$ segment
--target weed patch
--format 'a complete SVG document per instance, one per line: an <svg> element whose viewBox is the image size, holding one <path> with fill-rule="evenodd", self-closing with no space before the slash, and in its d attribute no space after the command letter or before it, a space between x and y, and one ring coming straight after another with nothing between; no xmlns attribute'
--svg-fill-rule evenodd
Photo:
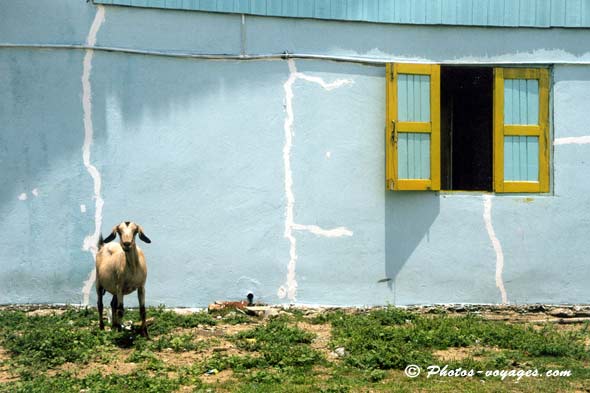
<svg viewBox="0 0 590 393"><path fill-rule="evenodd" d="M292 367L298 367L309 368L321 360L322 358L319 352L311 348L310 344L316 335L303 330L288 324L288 318L279 318L271 319L266 325L258 326L253 329L239 333L234 338L237 347L245 350L259 352L261 356L257 359L258 367L277 367L281 368Z"/></svg>
<svg viewBox="0 0 590 393"><path fill-rule="evenodd" d="M351 366L364 369L402 369L409 364L415 364L423 366L434 364L433 351L454 347L464 347L481 345L517 351L525 356L537 357L541 356L562 357L580 360L589 359L589 355L583 344L583 334L572 332L558 332L554 327L548 326L539 331L529 327L498 322L486 321L479 317L471 315L456 317L441 316L429 317L411 314L405 311L392 308L388 308L360 315L344 314L331 318L333 329L332 347L344 347L348 354L344 360ZM501 354L493 360L494 366L506 366L511 362Z"/></svg>

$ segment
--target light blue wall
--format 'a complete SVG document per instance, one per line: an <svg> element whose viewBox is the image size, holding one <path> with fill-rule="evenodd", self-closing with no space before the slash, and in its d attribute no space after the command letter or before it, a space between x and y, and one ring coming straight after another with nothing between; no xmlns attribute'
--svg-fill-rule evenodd
<svg viewBox="0 0 590 393"><path fill-rule="evenodd" d="M284 236L288 193L285 187L285 130L289 101L286 93L292 81L293 142L288 154L291 169L294 223L326 229L345 227L353 236L329 237L295 229L297 303L338 305L440 303L499 303L501 299L496 283L496 255L484 220L484 196L384 191L384 139L385 84L384 67L322 61L292 61L301 77L295 79L286 61L205 61L95 51L91 69L93 136L90 159L102 176L103 233L122 220L131 219L141 223L153 242L144 246L149 268L147 302L172 306L202 306L216 299L241 299L251 290L258 299L271 303L290 302L276 295L287 279L292 242ZM80 303L83 284L93 267L92 254L82 250L84 238L94 232L94 184L82 161L84 134L81 79L84 50L0 49L0 286L0 303L37 302ZM199 53L304 53L404 58L437 61L588 61L589 30L549 30L406 26L247 17L243 26L239 15L106 7L106 19L98 34L97 45L153 50L181 50ZM509 303L590 303L587 232L590 220L589 144L561 144L552 148L553 195L493 196L491 222L504 256L503 280ZM84 44L97 8L83 1L57 0L50 2L0 0L0 43ZM552 78L553 139L590 135L587 107L590 103L590 66L554 66ZM304 75L342 84L327 90Z"/></svg>

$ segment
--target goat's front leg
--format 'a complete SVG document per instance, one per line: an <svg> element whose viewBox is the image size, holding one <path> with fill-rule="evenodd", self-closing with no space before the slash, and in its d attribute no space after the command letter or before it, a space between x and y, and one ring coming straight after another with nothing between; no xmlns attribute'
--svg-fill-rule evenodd
<svg viewBox="0 0 590 393"><path fill-rule="evenodd" d="M99 317L99 326L100 330L104 330L103 311L104 308L103 303L103 295L105 294L105 290L97 284L97 296L98 300L97 301L97 305Z"/></svg>
<svg viewBox="0 0 590 393"><path fill-rule="evenodd" d="M112 328L115 330L120 331L122 327L121 325L124 314L123 297L123 293L119 293L113 296L111 303L112 315Z"/></svg>
<svg viewBox="0 0 590 393"><path fill-rule="evenodd" d="M146 321L145 297L145 288L146 287L142 286L138 288L138 298L140 307L141 327L141 335L146 338L149 338Z"/></svg>

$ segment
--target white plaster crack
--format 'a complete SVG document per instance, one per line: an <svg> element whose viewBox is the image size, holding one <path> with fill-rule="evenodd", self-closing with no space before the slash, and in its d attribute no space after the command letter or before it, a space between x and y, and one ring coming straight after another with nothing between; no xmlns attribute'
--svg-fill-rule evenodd
<svg viewBox="0 0 590 393"><path fill-rule="evenodd" d="M556 138L554 141L554 145L578 144L590 144L590 136L580 136L576 137L568 137Z"/></svg>
<svg viewBox="0 0 590 393"><path fill-rule="evenodd" d="M506 290L505 289L503 279L504 257L502 247L496 235L493 227L491 218L492 202L492 195L483 195L484 205L484 212L483 216L487 232L494 249L496 256L496 264L495 279L496 285L500 292L503 305L508 303Z"/></svg>
<svg viewBox="0 0 590 393"><path fill-rule="evenodd" d="M294 60L290 58L288 65L290 73L289 77L283 86L285 94L285 105L286 115L284 123L284 129L285 141L283 149L284 175L285 195L286 199L285 218L284 237L288 239L290 245L289 252L290 259L288 264L286 284L279 288L277 295L281 298L287 297L290 301L295 301L297 292L296 268L297 256L297 240L293 232L294 230L310 232L318 236L331 237L353 236L353 232L345 227L339 227L331 229L324 229L315 225L296 224L294 221L294 211L295 199L293 191L293 177L291 163L291 155L294 134L293 127L294 122L293 99L293 85L299 79L309 82L318 84L324 89L328 91L354 83L350 80L346 79L338 79L330 83L325 82L322 78L311 76L298 72Z"/></svg>
<svg viewBox="0 0 590 393"><path fill-rule="evenodd" d="M92 104L92 93L90 80L94 50L87 49L83 61L82 84L83 122L84 126L84 141L82 151L84 165L87 171L93 179L95 210L95 229L93 234L85 237L83 244L83 250L91 252L94 260L96 256L98 238L100 234L102 222L102 212L104 201L101 196L101 175L97 168L90 161L91 153L90 149L93 141ZM95 46L98 32L105 20L105 7L99 4L85 44L91 47ZM87 279L84 283L82 292L83 298L82 304L87 305L89 301L89 297L91 289L95 281L95 269L93 268Z"/></svg>

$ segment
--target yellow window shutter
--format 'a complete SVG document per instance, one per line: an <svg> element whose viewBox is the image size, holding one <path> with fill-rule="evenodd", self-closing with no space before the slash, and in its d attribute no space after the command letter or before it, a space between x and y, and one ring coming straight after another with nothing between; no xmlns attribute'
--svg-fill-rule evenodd
<svg viewBox="0 0 590 393"><path fill-rule="evenodd" d="M387 80L386 91L386 187L391 190L440 190L440 65L389 63L386 67Z"/></svg>
<svg viewBox="0 0 590 393"><path fill-rule="evenodd" d="M494 192L549 192L549 135L548 118L549 96L549 73L547 69L517 68L494 68Z"/></svg>

